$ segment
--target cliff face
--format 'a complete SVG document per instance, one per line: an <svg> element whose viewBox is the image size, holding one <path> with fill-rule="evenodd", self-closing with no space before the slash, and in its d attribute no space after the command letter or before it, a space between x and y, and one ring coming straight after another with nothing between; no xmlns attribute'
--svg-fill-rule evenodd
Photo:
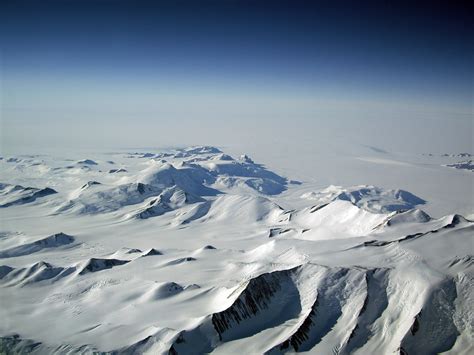
<svg viewBox="0 0 474 355"><path fill-rule="evenodd" d="M256 278L251 280L245 289L235 301L230 308L222 312L212 315L212 323L218 334L220 340L227 341L237 338L249 336L260 328L271 327L282 323L285 317L297 316L301 309L298 291L293 278L298 269L292 269L264 274Z"/></svg>
<svg viewBox="0 0 474 355"><path fill-rule="evenodd" d="M213 349L218 342L225 342L248 337L263 330L281 325L287 320L298 316L301 311L301 303L299 291L297 285L298 275L301 270L300 266L291 269L266 273L250 280L238 296L228 308L221 312L212 314L205 323L193 330L181 333L170 349L170 353L185 353L190 350L189 344L197 339L201 340L200 349Z"/></svg>

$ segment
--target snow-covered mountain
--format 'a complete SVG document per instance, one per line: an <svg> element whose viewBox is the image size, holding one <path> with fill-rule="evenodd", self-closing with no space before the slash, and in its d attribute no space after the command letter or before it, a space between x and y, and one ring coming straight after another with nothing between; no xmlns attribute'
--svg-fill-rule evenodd
<svg viewBox="0 0 474 355"><path fill-rule="evenodd" d="M278 354L302 352L318 354L469 354L474 352L474 290L474 222L456 213L437 218L423 211L426 200L402 189L385 189L371 185L331 186L321 189L308 182L293 181L273 172L244 155L236 159L214 147L201 146L160 152L133 153L61 159L54 157L12 157L0 160L3 180L0 185L0 353L51 353L198 354Z"/></svg>
<svg viewBox="0 0 474 355"><path fill-rule="evenodd" d="M467 161L463 161L451 164L448 164L445 166L449 167L459 169L467 170L473 172L474 172L474 164L472 160L465 160Z"/></svg>

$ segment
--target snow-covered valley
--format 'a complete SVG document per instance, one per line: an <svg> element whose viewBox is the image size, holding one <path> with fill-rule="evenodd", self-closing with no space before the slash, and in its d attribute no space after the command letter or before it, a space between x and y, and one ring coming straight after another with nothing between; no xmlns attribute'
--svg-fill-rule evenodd
<svg viewBox="0 0 474 355"><path fill-rule="evenodd" d="M130 354L139 353L166 354L276 354L300 352L318 354L471 354L474 350L474 250L474 222L454 210L445 216L431 216L423 210L431 201L415 192L368 185L324 187L282 175L244 155L233 157L215 147L202 146L157 152L100 154L75 159L50 156L17 156L0 159L0 214L0 352L49 354L106 352ZM472 179L471 173L439 166L449 174L464 174L463 178ZM381 158L363 158L379 165Z"/></svg>

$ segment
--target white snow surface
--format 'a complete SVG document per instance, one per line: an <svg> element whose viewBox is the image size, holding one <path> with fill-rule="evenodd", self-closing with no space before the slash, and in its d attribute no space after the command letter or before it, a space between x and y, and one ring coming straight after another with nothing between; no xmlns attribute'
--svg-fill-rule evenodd
<svg viewBox="0 0 474 355"><path fill-rule="evenodd" d="M474 352L474 250L474 223L454 210L445 216L431 216L422 209L430 203L427 197L396 188L387 189L370 185L320 187L311 181L294 181L292 176L283 177L243 153L237 160L215 147L202 146L158 152L132 152L68 157L40 156L18 156L0 160L0 353L83 354L109 352L129 354L277 354L301 352L315 354L470 354ZM109 173L111 164L121 173Z"/></svg>

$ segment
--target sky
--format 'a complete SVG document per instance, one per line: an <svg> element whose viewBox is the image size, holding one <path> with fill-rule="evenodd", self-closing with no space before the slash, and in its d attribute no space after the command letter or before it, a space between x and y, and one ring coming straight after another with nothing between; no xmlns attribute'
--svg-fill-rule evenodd
<svg viewBox="0 0 474 355"><path fill-rule="evenodd" d="M468 1L246 1L130 1L110 0L6 1L0 5L1 83L0 151L4 154L40 151L44 149L104 149L205 144L224 146L295 146L335 138L395 151L428 152L473 151L473 8Z"/></svg>

